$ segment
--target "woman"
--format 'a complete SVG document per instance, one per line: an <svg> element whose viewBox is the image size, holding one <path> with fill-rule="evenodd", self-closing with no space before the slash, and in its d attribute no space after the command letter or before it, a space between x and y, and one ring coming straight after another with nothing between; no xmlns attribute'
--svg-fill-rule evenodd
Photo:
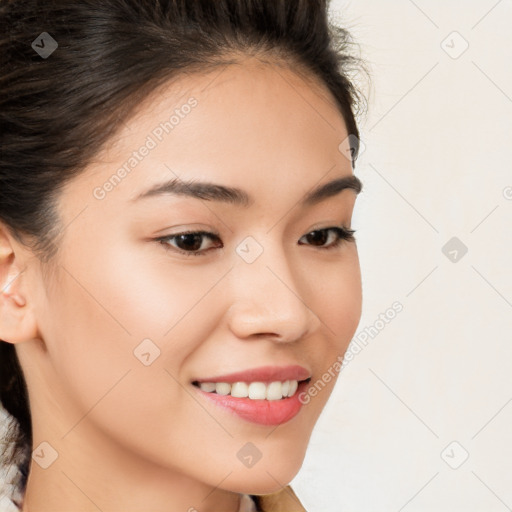
<svg viewBox="0 0 512 512"><path fill-rule="evenodd" d="M69 511L298 511L305 510L288 484L301 467L311 432L333 388L343 355L359 321L361 310L360 270L351 217L361 182L351 173L358 148L358 132L354 116L357 94L348 77L347 33L328 28L324 0L77 0L1 0L0 21L8 32L1 42L0 277L1 401L12 417L16 451L9 459L21 467L12 502L22 512Z"/></svg>

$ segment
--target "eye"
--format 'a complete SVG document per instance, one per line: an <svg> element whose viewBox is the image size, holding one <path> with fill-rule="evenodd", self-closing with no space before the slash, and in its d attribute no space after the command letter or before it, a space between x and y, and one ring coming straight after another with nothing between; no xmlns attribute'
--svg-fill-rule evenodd
<svg viewBox="0 0 512 512"><path fill-rule="evenodd" d="M213 249L222 247L222 241L217 233L202 231L188 231L172 235L159 237L154 239L162 244L166 250L173 250L186 256L203 256ZM341 245L342 241L356 241L354 236L355 231L345 227L335 226L312 231L302 237L307 239L307 245L312 245L320 249L325 250L333 249ZM217 243L217 246L205 247L203 243L206 239Z"/></svg>
<svg viewBox="0 0 512 512"><path fill-rule="evenodd" d="M170 250L174 247L178 252L187 256L201 256L215 247L212 247L205 249L203 243L205 239L209 239L210 241L217 240L222 244L218 235L217 234L204 231L190 231L172 235L160 237L155 239L163 244L166 249ZM174 244L170 242L176 242Z"/></svg>
<svg viewBox="0 0 512 512"><path fill-rule="evenodd" d="M309 243L324 250L330 250L339 247L343 241L347 241L352 242L356 240L354 236L355 230L350 229L343 226L335 226L312 231L302 237L308 239ZM331 242L327 244L330 238Z"/></svg>

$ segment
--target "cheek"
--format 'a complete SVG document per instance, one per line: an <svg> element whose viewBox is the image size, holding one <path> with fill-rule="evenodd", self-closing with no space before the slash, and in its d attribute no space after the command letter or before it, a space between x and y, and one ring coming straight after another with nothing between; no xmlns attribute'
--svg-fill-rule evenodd
<svg viewBox="0 0 512 512"><path fill-rule="evenodd" d="M312 308L319 317L323 324L322 328L324 335L321 356L317 347L310 353L309 360L318 360L316 374L302 398L312 414L307 418L312 428L332 392L339 375L343 356L357 328L361 317L362 299L361 279L359 262L355 246L351 246L350 251L345 252L342 263L338 265L332 263L320 267L315 274L316 279L312 286L317 307ZM311 351L312 347L308 346L306 350Z"/></svg>
<svg viewBox="0 0 512 512"><path fill-rule="evenodd" d="M188 321L195 313L194 307L218 279L218 275L199 275L201 271L183 269L178 271L176 264L169 263L163 255L165 251L149 241L139 250L133 247L126 247L126 240L117 240L103 247L101 253L77 251L68 257L72 265L67 265L70 273L64 273L66 291L60 290L60 294L74 299L65 301L64 307L71 310L86 322L82 326L84 336L90 330L108 330L110 338L123 338L131 350L144 339L149 338L159 343L179 329L183 320ZM185 349L185 338L179 337L176 352Z"/></svg>
<svg viewBox="0 0 512 512"><path fill-rule="evenodd" d="M172 302L173 294L168 291L165 296L163 286L158 287L141 272L137 261L105 249L100 255L87 250L69 256L62 266L57 285L49 289L45 312L41 319L41 332L48 349L48 358L61 382L62 393L68 401L72 395L78 401L83 409L89 409L129 371L134 375L141 369L146 370L144 377L150 381L156 372L145 366L133 351L146 339L154 340L155 345L147 344L152 361L158 351L165 355L167 350L161 335L173 325L173 317L179 314L180 308ZM177 356L185 357L184 347L177 344L173 348L172 356L165 359L175 361ZM154 362L156 369L161 363L162 357ZM62 382L69 382L69 386L64 386Z"/></svg>
<svg viewBox="0 0 512 512"><path fill-rule="evenodd" d="M131 247L124 251L117 250L113 247L111 253L107 253L102 260L102 278L92 285L99 287L105 301L115 313L117 319L130 333L134 339L150 338L165 344L165 340L172 338L176 352L193 350L196 345L190 343L190 338L195 338L194 332L216 312L210 303L212 314L205 316L203 304L205 296L218 294L218 288L212 290L219 281L219 276L224 274L225 270L216 268L212 271L211 266L179 265L170 257L166 256L165 249L155 242L145 242L138 250Z"/></svg>
<svg viewBox="0 0 512 512"><path fill-rule="evenodd" d="M209 336L218 320L214 314L221 307L207 293L218 280L218 272L198 275L197 267L181 272L176 272L176 266L166 265L166 260L152 250L120 251L113 242L99 253L86 249L87 244L83 244L80 250L68 255L59 277L59 286L54 288L48 300L46 322L42 329L43 336L47 343L52 365L57 369L61 379L61 387L77 401L82 409L87 410L114 385L112 395L133 384L128 397L120 395L119 416L125 416L124 403L138 404L146 412L161 410L162 401L157 404L145 400L144 396L159 397L168 404L176 401L172 397L179 391L170 374L178 380L182 378L181 371L188 356ZM68 386L63 386L62 382L70 382Z"/></svg>
<svg viewBox="0 0 512 512"><path fill-rule="evenodd" d="M318 299L321 304L318 311L319 316L326 325L326 332L334 341L336 351L344 351L351 339L360 321L362 305L362 293L360 267L355 246L351 246L350 251L345 255L344 260L339 266L333 265L330 270L326 270L314 284Z"/></svg>
<svg viewBox="0 0 512 512"><path fill-rule="evenodd" d="M177 452L173 439L184 439L188 433L186 412L191 410L191 400L176 381L180 379L179 369L187 355L183 346L187 339L170 333L167 343L153 335L160 355L154 360L154 346L147 344L144 351L150 353L150 365L144 365L142 352L138 352L140 359L134 355L134 350L151 332L150 326L157 320L151 304L144 304L144 294L129 294L125 286L111 287L113 283L122 284L113 266L111 272L80 274L74 269L74 278L64 275L59 289L49 304L52 317L45 323L43 336L47 344L52 397L60 403L66 415L62 422L65 431L77 429L81 431L91 425L123 445L153 459ZM173 324L169 308L166 318L161 318L156 333ZM168 439L170 449L162 453L162 439ZM172 425L183 426L175 429L172 440L169 435ZM201 424L201 410L198 410L197 424Z"/></svg>

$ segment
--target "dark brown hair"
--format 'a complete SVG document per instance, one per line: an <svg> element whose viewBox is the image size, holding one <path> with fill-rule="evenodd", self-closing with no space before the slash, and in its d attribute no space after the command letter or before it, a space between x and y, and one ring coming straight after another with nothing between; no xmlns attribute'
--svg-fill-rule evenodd
<svg viewBox="0 0 512 512"><path fill-rule="evenodd" d="M351 73L362 68L350 48L348 31L327 22L328 0L0 0L0 177L0 219L16 239L30 247L43 263L51 262L57 251L61 226L55 207L61 187L83 170L126 121L140 101L162 84L182 73L203 73L250 56L282 63L299 73L313 77L326 85L344 119L353 144L353 159L357 156L359 134L355 118L356 107L364 101L351 80ZM32 442L32 430L27 388L13 344L0 341L0 401L19 426L13 434L18 450L24 453L22 491L26 485ZM50 49L51 40L44 33L50 34L58 46L50 55L40 55L36 47Z"/></svg>

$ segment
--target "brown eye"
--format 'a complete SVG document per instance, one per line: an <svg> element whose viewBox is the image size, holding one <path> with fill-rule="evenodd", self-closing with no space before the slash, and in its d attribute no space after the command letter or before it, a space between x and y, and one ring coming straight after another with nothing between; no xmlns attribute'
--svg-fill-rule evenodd
<svg viewBox="0 0 512 512"><path fill-rule="evenodd" d="M222 247L222 243L218 234L204 231L191 231L155 238L168 250L173 250L186 256L201 256L216 248ZM312 231L302 237L307 239L306 245L311 245L323 250L333 249L339 246L343 240L354 241L355 237L353 235L356 231L343 227L336 226ZM217 244L205 248L203 244L204 240L217 241Z"/></svg>
<svg viewBox="0 0 512 512"><path fill-rule="evenodd" d="M324 249L329 249L338 247L343 240L350 241L354 241L355 239L354 235L355 231L348 228L334 226L336 227L331 227L313 231L304 236L307 240L308 244ZM330 239L331 243L327 243Z"/></svg>
<svg viewBox="0 0 512 512"><path fill-rule="evenodd" d="M324 245L327 241L329 239L327 230L316 230L318 231L313 231L307 235L306 236L307 239L310 244L315 245Z"/></svg>
<svg viewBox="0 0 512 512"><path fill-rule="evenodd" d="M203 240L203 235L190 233L186 234L179 235L175 237L177 248L188 251L197 251L201 248Z"/></svg>
<svg viewBox="0 0 512 512"><path fill-rule="evenodd" d="M210 247L204 248L203 242L208 239L211 241L220 240L217 234L203 231L197 231L193 232L186 232L157 238L156 240L160 242L169 250L175 249L179 252L188 256L198 256L203 255L216 247Z"/></svg>

